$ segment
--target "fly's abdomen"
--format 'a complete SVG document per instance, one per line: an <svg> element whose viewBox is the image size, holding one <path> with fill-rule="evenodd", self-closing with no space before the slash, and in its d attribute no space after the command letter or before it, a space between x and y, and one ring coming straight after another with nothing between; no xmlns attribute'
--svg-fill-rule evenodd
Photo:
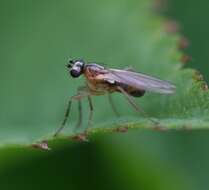
<svg viewBox="0 0 209 190"><path fill-rule="evenodd" d="M141 90L138 90L134 91L128 92L131 96L136 97L140 97L144 95L145 93L145 91Z"/></svg>
<svg viewBox="0 0 209 190"><path fill-rule="evenodd" d="M130 95L134 97L140 97L144 95L145 94L145 90L140 90L126 84L122 83L117 83L116 85L120 86L122 88Z"/></svg>

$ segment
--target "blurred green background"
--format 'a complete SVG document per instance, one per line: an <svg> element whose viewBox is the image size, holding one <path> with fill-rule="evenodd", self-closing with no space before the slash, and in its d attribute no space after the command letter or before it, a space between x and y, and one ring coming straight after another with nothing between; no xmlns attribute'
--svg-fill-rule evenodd
<svg viewBox="0 0 209 190"><path fill-rule="evenodd" d="M208 144L209 144L208 131L157 132L145 130L132 130L124 134L106 134L93 136L89 143L80 143L64 141L55 147L53 151L47 152L22 148L9 148L0 154L0 181L1 189L65 189L153 189L204 190L209 188L208 178L209 160ZM112 50L101 53L108 45L103 38L99 38L102 45L98 48L91 43L91 50L85 42L85 37L80 35L77 40L70 36L70 41L74 45L73 52L67 47L71 45L65 38L70 31L65 30L67 21L67 15L78 14L97 15L97 10L93 8L87 13L84 1L78 0L82 10L76 12L76 7L65 7L56 1L41 1L1 1L2 5L0 9L1 30L0 43L1 57L7 64L2 61L0 80L9 85L1 86L1 109L6 111L0 115L1 123L5 123L6 114L10 112L16 116L12 122L16 125L30 124L30 118L21 119L20 115L28 115L28 107L34 106L30 113L38 118L45 117L51 117L50 122L44 124L50 126L62 117L62 113L57 114L55 109L53 115L48 115L48 108L44 106L48 104L61 111L67 99L60 98L60 102L54 101L59 92L53 92L53 86L60 90L60 94L64 93L68 84L68 75L62 67L58 71L55 63L62 65L61 60L65 61L69 56L84 57L88 60L94 60L94 54L106 63L120 58L120 51L115 52L115 57L108 57ZM194 58L188 65L198 69L204 74L205 78L209 81L209 41L207 37L209 27L207 22L209 15L209 1L198 2L194 0L190 1L169 0L163 13L181 24L181 32L190 40L190 45L186 52ZM77 29L83 30L88 34L90 39L94 39L97 34L91 32L91 22L84 25L78 22L74 23L70 22L72 29L71 34L77 34ZM36 90L33 85L27 79L31 77L37 77L35 84L42 83L51 84L47 90L37 86ZM66 77L66 83L59 87L59 82L52 83L43 75L46 71L48 76L55 77L58 81ZM33 102L33 105L21 105L24 101L24 96L37 97L27 102ZM101 24L97 26L106 33L112 32ZM33 125L38 127L40 121L34 118ZM43 105L42 95L38 91L46 92ZM110 6L109 18L115 13ZM21 65L13 64L17 61L25 60ZM75 46L78 39L82 48ZM9 102L5 102L3 97L10 97ZM5 134L1 134L1 138L6 142ZM43 62L52 63L50 67ZM35 128L34 133L42 130ZM111 45L116 46L117 40ZM59 49L65 50L60 54ZM60 24L58 20L65 20ZM20 76L14 80L13 76ZM104 11L98 14L107 14ZM80 82L75 82L76 87ZM93 7L93 3L87 5ZM60 72L65 73L60 76ZM115 23L112 21L113 28ZM41 113L37 116L40 109ZM63 4L68 2L65 0Z"/></svg>
<svg viewBox="0 0 209 190"><path fill-rule="evenodd" d="M166 15L174 19L180 24L181 32L189 41L189 46L186 51L187 54L191 55L192 59L192 60L188 65L189 67L193 67L199 70L203 74L205 79L209 82L209 45L207 35L208 37L209 29L209 25L207 21L209 15L208 10L209 6L209 2L206 0L202 0L198 2L193 0L192 1L168 0L167 3L168 6L165 10Z"/></svg>

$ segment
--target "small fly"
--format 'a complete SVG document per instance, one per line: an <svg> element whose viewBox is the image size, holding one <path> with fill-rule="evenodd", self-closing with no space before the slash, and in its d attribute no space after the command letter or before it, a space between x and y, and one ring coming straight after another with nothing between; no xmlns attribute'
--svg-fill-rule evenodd
<svg viewBox="0 0 209 190"><path fill-rule="evenodd" d="M111 107L112 105L113 110L117 116L119 115L113 102L111 96L112 93L117 92L122 94L136 111L146 115L146 113L137 106L132 97L140 97L144 95L146 91L155 93L166 94L172 94L175 92L176 86L167 81L161 80L160 79L127 69L122 70L118 69L109 69L95 63L87 63L82 60L70 60L67 66L68 70L70 74L73 78L77 78L84 74L86 81L86 85L79 87L76 94L70 98L65 115L65 116L60 128L57 131L54 136L57 136L64 127L68 118L70 112L72 100L78 101L79 118L76 127L80 126L82 122L82 109L81 100L87 97L89 106L90 112L88 120L88 126L91 126L93 113L93 106L91 96L94 96L107 94ZM152 122L157 123L157 122L149 118Z"/></svg>

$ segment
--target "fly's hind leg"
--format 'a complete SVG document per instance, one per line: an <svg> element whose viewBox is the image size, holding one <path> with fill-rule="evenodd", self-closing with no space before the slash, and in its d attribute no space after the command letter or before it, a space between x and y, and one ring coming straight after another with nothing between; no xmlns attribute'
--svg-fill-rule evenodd
<svg viewBox="0 0 209 190"><path fill-rule="evenodd" d="M131 96L122 88L119 86L117 87L120 92L124 95L130 104L137 112L142 114L150 120L154 125L159 126L159 122L155 121L156 120L151 119L149 115L137 106L137 105L133 100Z"/></svg>
<svg viewBox="0 0 209 190"><path fill-rule="evenodd" d="M112 98L111 94L109 92L108 95L108 100L111 106L113 111L118 118L120 115L117 110Z"/></svg>

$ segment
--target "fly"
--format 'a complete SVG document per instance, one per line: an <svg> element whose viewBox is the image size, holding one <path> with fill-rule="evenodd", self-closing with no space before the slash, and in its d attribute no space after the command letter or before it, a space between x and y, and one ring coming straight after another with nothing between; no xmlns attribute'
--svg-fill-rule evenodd
<svg viewBox="0 0 209 190"><path fill-rule="evenodd" d="M78 101L79 118L76 127L80 126L82 122L82 108L81 101L83 98L87 98L89 106L90 112L88 120L88 126L91 126L93 113L93 106L91 96L101 95L108 94L108 98L111 106L116 115L119 115L113 102L111 96L112 93L117 92L122 94L136 111L141 113L147 116L147 114L137 106L132 97L139 97L143 96L146 92L150 92L164 94L174 94L176 86L167 81L161 80L157 78L133 71L129 69L119 70L121 69L109 69L97 64L93 63L87 63L82 60L70 60L67 66L68 70L70 74L73 78L77 78L84 74L86 81L86 85L79 87L76 94L70 98L65 115L64 119L60 127L57 131L54 136L57 136L64 127L69 116L72 102L74 100ZM152 122L157 123L157 122L149 118Z"/></svg>

